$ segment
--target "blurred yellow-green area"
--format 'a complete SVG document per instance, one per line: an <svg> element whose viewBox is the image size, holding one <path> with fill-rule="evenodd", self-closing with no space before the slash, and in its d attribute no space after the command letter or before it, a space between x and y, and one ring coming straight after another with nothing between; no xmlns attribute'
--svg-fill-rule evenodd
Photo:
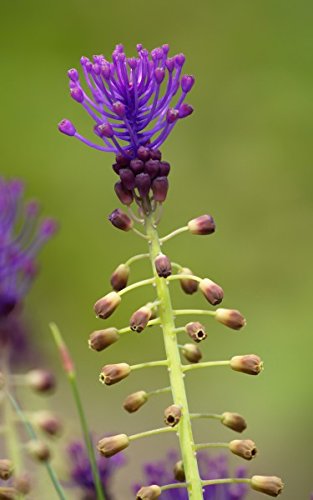
<svg viewBox="0 0 313 500"><path fill-rule="evenodd" d="M27 300L26 311L46 361L58 373L60 389L51 402L67 421L67 436L77 436L80 432L75 410L47 324L53 320L59 325L75 359L80 385L91 428L96 435L118 432L135 433L162 425L163 410L171 401L166 395L155 398L137 414L127 415L120 405L127 394L140 389L152 390L167 385L167 375L161 367L134 374L122 383L110 388L99 385L98 374L102 364L125 361L132 364L163 357L162 336L158 328L127 336L104 353L92 353L87 346L88 333L104 324L93 315L93 302L109 290L109 277L113 269L132 255L145 251L145 242L133 234L119 232L110 225L106 216L119 205L112 189L116 178L111 166L113 159L57 132L57 123L64 117L71 119L80 131L92 134L92 121L80 106L69 98L66 70L79 66L80 56L101 53L109 57L116 43L123 42L128 55L133 55L138 41L149 49L169 42L172 53L184 52L187 60L184 70L196 76L196 84L188 100L195 108L193 116L179 123L162 149L163 157L171 163L170 190L160 228L163 235L201 213L212 213L217 223L216 234L205 238L184 234L167 243L163 250L174 260L192 269L197 275L208 276L225 288L224 307L237 308L247 316L247 327L238 333L205 318L209 336L202 348L206 359L226 359L236 354L258 353L264 360L265 371L256 379L220 367L191 373L186 380L191 411L235 411L244 415L249 423L245 436L256 441L260 454L248 467L251 474L279 475L285 480L285 500L307 499L313 489L312 468L312 305L313 59L313 6L310 0L165 1L57 0L53 2L2 0L0 8L1 38L1 173L5 178L20 177L26 182L27 197L42 200L43 212L57 218L61 227L57 237L44 249L41 258L41 272ZM161 458L168 448L177 446L175 435L165 438L161 436L134 443L126 453L128 465L114 479L117 499L132 499L131 484L141 480L142 463ZM126 326L131 313L154 294L152 288L130 294L106 325L119 327ZM232 432L213 422L194 422L196 441L236 439ZM184 296L177 282L171 284L175 307L207 307L202 295ZM135 263L131 279L149 277L149 263ZM63 477L66 469L60 454L66 444L64 439L53 462ZM240 459L231 458L232 468L241 465ZM56 498L49 488L42 498ZM247 498L261 498L260 494L250 493Z"/></svg>

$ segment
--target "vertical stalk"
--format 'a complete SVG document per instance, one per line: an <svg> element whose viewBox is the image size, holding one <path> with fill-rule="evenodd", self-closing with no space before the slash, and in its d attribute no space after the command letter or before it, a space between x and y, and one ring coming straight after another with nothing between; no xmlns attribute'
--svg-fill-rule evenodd
<svg viewBox="0 0 313 500"><path fill-rule="evenodd" d="M182 410L182 417L178 425L178 434L188 489L189 499L194 500L203 500L203 494L201 480L198 467L187 399L181 362L175 329L175 324L169 289L165 279L159 278L155 270L154 261L157 256L161 251L161 247L157 231L152 218L152 214L145 217L145 228L149 241L150 258L155 278L157 295L160 302L159 307L159 312L163 334L165 349L168 361L168 368L173 399L174 404L180 406Z"/></svg>

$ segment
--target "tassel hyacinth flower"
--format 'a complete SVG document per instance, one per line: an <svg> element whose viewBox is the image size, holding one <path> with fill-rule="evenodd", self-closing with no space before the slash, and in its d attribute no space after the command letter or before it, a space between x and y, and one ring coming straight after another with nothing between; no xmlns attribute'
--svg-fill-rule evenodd
<svg viewBox="0 0 313 500"><path fill-rule="evenodd" d="M194 342L205 341L206 335L202 320L210 317L230 329L239 330L245 326L246 320L239 311L218 306L224 298L224 290L210 278L194 275L186 263L178 264L164 250L168 240L187 231L193 237L214 234L216 221L208 214L194 218L165 237L159 237L158 228L169 185L168 180L170 165L162 159L160 148L178 121L192 113L193 108L184 101L194 84L194 77L181 72L186 58L181 54L169 58L168 44L150 52L137 45L137 58L127 58L122 45L118 45L113 53L111 63L103 55L93 56L93 62L83 57L81 61L87 92L83 88L78 71L73 69L68 72L71 96L82 105L94 121L94 132L103 145L94 143L79 135L71 121L63 120L59 125L59 130L66 135L73 136L99 151L116 153L113 169L120 179L115 186L117 197L128 209L128 213L118 208L108 217L113 226L126 232L134 232L146 242L146 252L130 258L116 269L111 280L113 290L97 301L94 307L96 316L106 321L123 302L130 292L140 287L149 287L147 294L148 303L140 306L131 316L129 325L117 330L106 324L101 333L95 332L90 336L89 345L94 351L101 351L126 334L137 335L153 326L162 328L166 359L131 365L122 362L103 366L100 373L100 381L108 386L118 383L135 371L153 368L167 369L169 377L169 386L148 393L141 387L124 401L125 410L132 413L149 403L150 397L170 393L172 397L171 405L163 408L165 426L129 436L123 433L100 440L97 447L101 455L109 457L130 446L138 439L174 432L178 436L183 474L180 481L162 485L155 477L156 483L140 487L136 499L166 498L169 491L183 489L191 500L203 500L206 486L223 485L245 485L272 496L277 496L283 488L281 480L262 476L246 477L223 477L201 477L198 451L208 448L224 449L246 460L254 458L257 450L253 441L246 438L220 442L195 443L192 423L198 419L216 420L236 432L243 432L246 426L244 418L227 410L221 415L213 413L190 413L184 378L193 370L222 367L252 375L258 375L263 367L261 359L253 354L247 354L220 361L200 361L202 355L198 345L190 343L190 337ZM172 281L179 281L184 292L190 295L199 291L210 306L202 309L177 309L172 306L171 287ZM128 284L132 264L146 258L151 261L152 275L141 281ZM181 346L180 336L188 334L189 342ZM129 208L134 201L137 205L137 211ZM181 325L182 317L192 317ZM183 363L182 357L186 358L190 364Z"/></svg>

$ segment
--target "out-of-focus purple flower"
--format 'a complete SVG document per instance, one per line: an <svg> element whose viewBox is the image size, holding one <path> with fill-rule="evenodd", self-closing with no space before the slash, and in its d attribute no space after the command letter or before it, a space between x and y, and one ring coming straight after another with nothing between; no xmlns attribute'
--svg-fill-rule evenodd
<svg viewBox="0 0 313 500"><path fill-rule="evenodd" d="M78 488L81 492L81 500L97 500L97 496L92 474L92 471L86 449L83 443L79 441L73 441L68 447L67 451L70 462L70 486ZM106 500L113 500L111 489L112 479L116 470L125 464L125 458L123 454L120 453L110 458L106 458L99 455L97 458L97 464L101 481L105 494Z"/></svg>
<svg viewBox="0 0 313 500"><path fill-rule="evenodd" d="M144 479L142 484L149 485L156 484L160 486L177 482L174 478L173 473L174 464L179 460L178 452L170 451L167 455L165 459L157 462L147 463L144 467ZM228 462L226 455L220 455L213 457L204 452L197 453L200 472L202 479L218 479L230 477ZM212 485L204 487L204 500L245 500L249 487L245 484L222 484L220 485ZM178 488L165 491L162 494L162 499L167 500L188 500L188 494L186 490L182 488ZM246 469L241 467L236 469L234 477L246 477ZM142 485L136 485L133 491L138 491Z"/></svg>
<svg viewBox="0 0 313 500"><path fill-rule="evenodd" d="M136 158L140 146L148 146L152 149L157 149L162 145L177 122L191 114L193 109L190 105L184 102L194 83L194 76L182 74L185 57L182 53L169 58L169 48L167 44L153 50L149 53L141 44L137 44L137 57L127 58L125 54L123 45L118 44L113 52L111 63L102 55L93 56L92 61L82 56L81 61L87 92L83 89L77 69L68 70L70 93L72 98L83 106L94 122L94 133L102 142L102 146L92 142L78 133L75 127L69 120L65 119L59 123L59 130L66 135L74 136L89 146L105 152L121 153L123 157Z"/></svg>

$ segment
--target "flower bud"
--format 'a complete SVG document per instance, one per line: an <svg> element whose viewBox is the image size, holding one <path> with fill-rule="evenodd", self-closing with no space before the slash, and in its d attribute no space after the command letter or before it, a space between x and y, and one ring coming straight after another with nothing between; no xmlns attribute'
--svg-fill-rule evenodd
<svg viewBox="0 0 313 500"><path fill-rule="evenodd" d="M136 175L143 172L144 168L144 163L142 160L138 159L132 159L130 163L130 167L134 174Z"/></svg>
<svg viewBox="0 0 313 500"><path fill-rule="evenodd" d="M94 331L89 337L88 344L91 349L99 352L116 342L119 338L118 330L112 327L107 329Z"/></svg>
<svg viewBox="0 0 313 500"><path fill-rule="evenodd" d="M100 319L105 319L112 315L116 308L117 308L121 301L121 297L114 291L112 291L97 301L94 306L94 310L96 314L96 316L102 318Z"/></svg>
<svg viewBox="0 0 313 500"><path fill-rule="evenodd" d="M246 325L246 321L245 319L239 311L235 310L219 308L216 311L215 315L215 319L226 326L227 326L233 329L238 330L245 326Z"/></svg>
<svg viewBox="0 0 313 500"><path fill-rule="evenodd" d="M186 478L184 470L184 468L182 460L179 460L175 465L173 469L173 474L176 480L180 482L185 482Z"/></svg>
<svg viewBox="0 0 313 500"><path fill-rule="evenodd" d="M206 339L207 335L205 331L205 328L201 323L197 322L191 322L187 324L186 324L185 328L187 333L194 341L198 343Z"/></svg>
<svg viewBox="0 0 313 500"><path fill-rule="evenodd" d="M183 347L182 352L183 356L190 362L193 363L197 363L201 360L202 356L202 354L199 348L193 344L186 343Z"/></svg>
<svg viewBox="0 0 313 500"><path fill-rule="evenodd" d="M235 356L231 358L230 362L230 366L233 370L237 371L251 375L258 375L263 369L263 363L260 357L256 355L252 354L251 355Z"/></svg>
<svg viewBox="0 0 313 500"><path fill-rule="evenodd" d="M12 461L8 459L0 459L0 479L4 480L8 480L12 475L14 470L14 467Z"/></svg>
<svg viewBox="0 0 313 500"><path fill-rule="evenodd" d="M21 494L23 495L27 495L30 493L31 489L31 480L29 474L25 473L23 473L18 475L15 479L14 484L15 489Z"/></svg>
<svg viewBox="0 0 313 500"><path fill-rule="evenodd" d="M180 283L181 287L186 294L191 294L195 293L198 289L199 284L196 280L183 278L185 279L180 279ZM188 268L182 268L179 273L179 274L188 275L193 275L193 272Z"/></svg>
<svg viewBox="0 0 313 500"><path fill-rule="evenodd" d="M130 271L129 266L128 266L124 264L120 264L111 275L110 283L111 283L113 290L118 291L119 291L126 287L127 285L128 280Z"/></svg>
<svg viewBox="0 0 313 500"><path fill-rule="evenodd" d="M154 500L160 497L161 493L162 493L160 487L156 485L152 485L148 486L144 486L137 492L136 496L136 500Z"/></svg>
<svg viewBox="0 0 313 500"><path fill-rule="evenodd" d="M153 197L155 201L160 202L164 202L166 198L169 186L167 177L165 176L159 176L154 179L152 183L152 187Z"/></svg>
<svg viewBox="0 0 313 500"><path fill-rule="evenodd" d="M191 233L199 235L208 235L214 233L215 229L215 223L213 219L210 215L202 215L188 222L188 227Z"/></svg>
<svg viewBox="0 0 313 500"><path fill-rule="evenodd" d="M55 378L53 374L49 371L41 369L35 369L30 371L25 375L27 382L31 389L32 389L36 392L40 393L44 393L51 392L55 387Z"/></svg>
<svg viewBox="0 0 313 500"><path fill-rule="evenodd" d="M254 442L251 440L248 439L244 440L234 440L229 443L229 448L231 452L247 460L250 460L256 456L257 452L256 446Z"/></svg>
<svg viewBox="0 0 313 500"><path fill-rule="evenodd" d="M235 431L240 433L244 431L246 429L247 425L245 420L240 414L228 412L223 412L221 420L222 424L231 429Z"/></svg>
<svg viewBox="0 0 313 500"><path fill-rule="evenodd" d="M150 158L150 153L149 149L143 146L140 146L137 151L137 155L140 160L145 161L149 160Z"/></svg>
<svg viewBox="0 0 313 500"><path fill-rule="evenodd" d="M165 409L164 414L164 423L169 426L172 427L176 426L179 422L181 418L182 413L181 408L180 406L174 404Z"/></svg>
<svg viewBox="0 0 313 500"><path fill-rule="evenodd" d="M155 259L154 263L155 265L156 271L159 277L167 278L167 277L171 275L172 272L171 263L169 259L166 255L162 254L159 254Z"/></svg>
<svg viewBox="0 0 313 500"><path fill-rule="evenodd" d="M59 418L51 412L46 410L42 410L37 412L33 414L33 420L35 425L49 436L56 436L60 434L62 430L62 424Z"/></svg>
<svg viewBox="0 0 313 500"><path fill-rule="evenodd" d="M223 299L224 293L222 288L211 280L207 278L201 280L199 287L205 297L210 304L215 305L219 304Z"/></svg>
<svg viewBox="0 0 313 500"><path fill-rule="evenodd" d="M164 161L160 161L159 166L159 176L162 177L164 176L167 177L170 171L170 164L168 162Z"/></svg>
<svg viewBox="0 0 313 500"><path fill-rule="evenodd" d="M148 398L147 393L144 391L139 391L128 395L123 404L123 408L128 412L131 413L135 412L138 410L147 402Z"/></svg>
<svg viewBox="0 0 313 500"><path fill-rule="evenodd" d="M134 189L135 185L135 176L132 170L128 168L122 168L119 170L119 174L123 185L127 190L131 191Z"/></svg>
<svg viewBox="0 0 313 500"><path fill-rule="evenodd" d="M107 385L112 385L122 380L127 377L130 373L131 369L129 365L125 363L121 363L117 364L113 364L105 365L102 369L99 378L100 382Z"/></svg>
<svg viewBox="0 0 313 500"><path fill-rule="evenodd" d="M136 186L138 189L141 198L145 198L148 194L151 186L151 179L149 174L142 172L144 173L139 173L136 177Z"/></svg>
<svg viewBox="0 0 313 500"><path fill-rule="evenodd" d="M157 177L157 176L159 172L159 161L157 160L149 159L145 164L144 171L150 176L151 180Z"/></svg>
<svg viewBox="0 0 313 500"><path fill-rule="evenodd" d="M130 206L133 200L133 193L125 188L123 184L121 182L117 182L114 187L115 192L120 201L125 205Z"/></svg>
<svg viewBox="0 0 313 500"><path fill-rule="evenodd" d="M49 448L44 442L37 440L31 440L27 445L27 449L32 458L40 462L47 462L51 457L50 449Z"/></svg>
<svg viewBox="0 0 313 500"><path fill-rule="evenodd" d="M63 119L58 125L58 128L60 132L66 135L70 136L74 136L76 133L76 129L74 125L68 120L67 119Z"/></svg>
<svg viewBox="0 0 313 500"><path fill-rule="evenodd" d="M129 437L125 434L120 434L118 435L106 437L100 440L97 445L97 448L100 454L108 458L125 449L129 446Z"/></svg>
<svg viewBox="0 0 313 500"><path fill-rule="evenodd" d="M124 231L128 231L132 229L133 225L133 221L132 220L126 213L119 209L115 209L110 215L109 217L109 221L111 222L113 226Z"/></svg>
<svg viewBox="0 0 313 500"><path fill-rule="evenodd" d="M143 331L150 319L152 314L151 312L151 308L146 306L144 306L134 312L130 319L130 329L139 333Z"/></svg>
<svg viewBox="0 0 313 500"><path fill-rule="evenodd" d="M282 492L284 485L280 477L272 476L258 476L256 475L251 477L251 485L252 489L257 490L255 491L261 492L273 497L276 497Z"/></svg>

